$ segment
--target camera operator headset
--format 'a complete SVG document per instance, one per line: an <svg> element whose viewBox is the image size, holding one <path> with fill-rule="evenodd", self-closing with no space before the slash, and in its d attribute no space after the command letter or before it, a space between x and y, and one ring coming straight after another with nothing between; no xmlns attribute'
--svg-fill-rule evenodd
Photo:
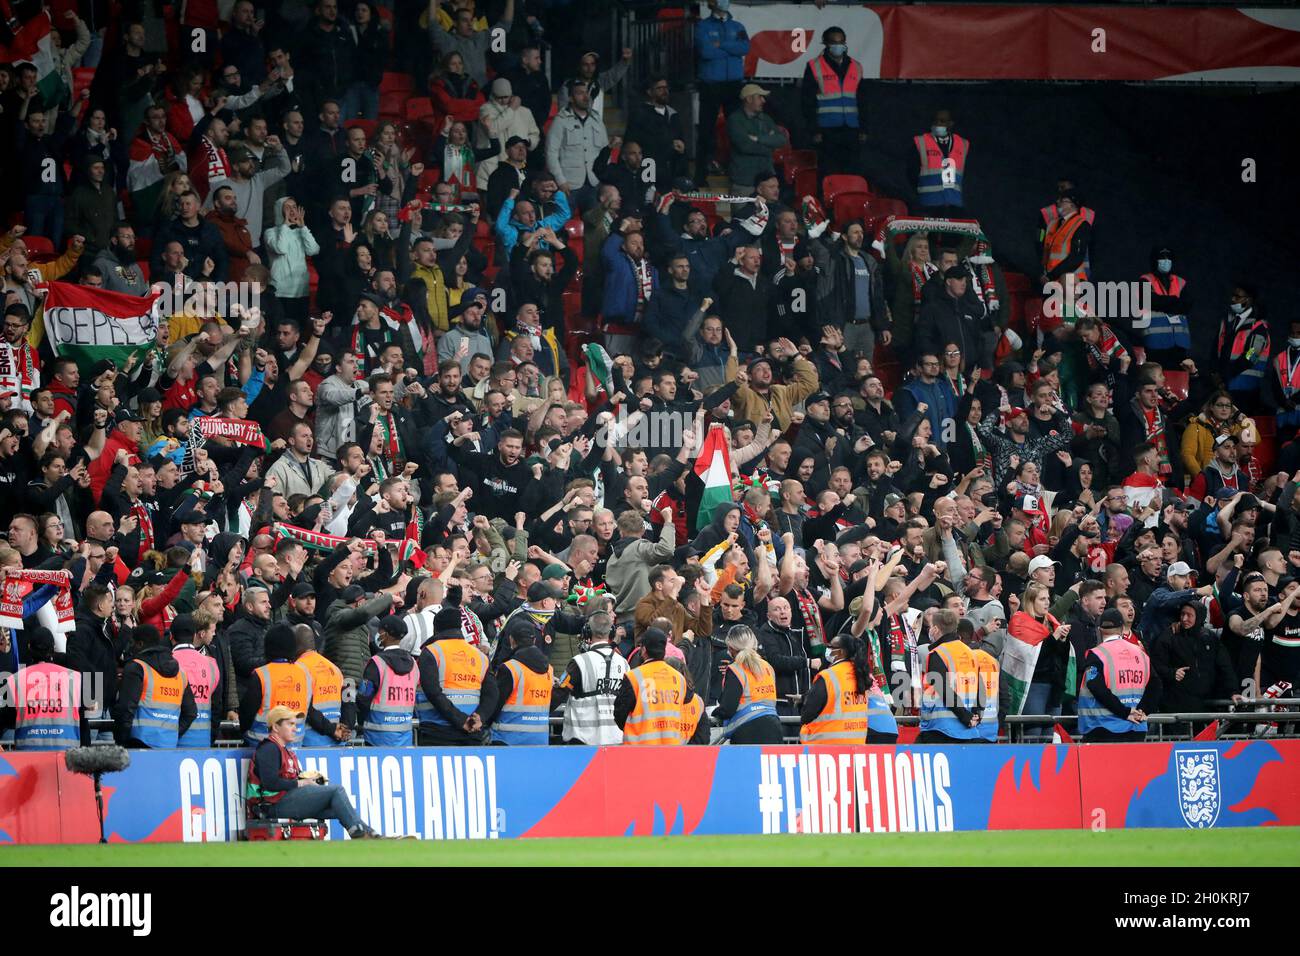
<svg viewBox="0 0 1300 956"><path fill-rule="evenodd" d="M566 744L606 745L622 743L622 732L614 721L614 702L628 669L628 664L612 641L614 619L609 610L599 610L592 613L584 623L581 634L582 651L570 661L553 700L562 700L566 698L562 737Z"/></svg>

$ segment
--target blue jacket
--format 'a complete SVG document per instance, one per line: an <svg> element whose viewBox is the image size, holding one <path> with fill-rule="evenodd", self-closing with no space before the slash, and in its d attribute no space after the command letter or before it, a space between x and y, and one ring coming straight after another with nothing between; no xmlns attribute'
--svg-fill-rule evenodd
<svg viewBox="0 0 1300 956"><path fill-rule="evenodd" d="M724 19L711 15L698 23L695 32L695 45L698 58L698 79L703 82L739 81L745 79L744 60L750 48L749 38L744 26L729 15Z"/></svg>
<svg viewBox="0 0 1300 956"><path fill-rule="evenodd" d="M946 448L944 421L953 419L956 414L957 398L948 379L943 375L928 385L918 378L909 381L894 394L894 406L900 421L904 421L914 413L922 401L928 406L925 414L932 426L934 445L942 451Z"/></svg>
<svg viewBox="0 0 1300 956"><path fill-rule="evenodd" d="M1194 589L1172 590L1167 583L1154 590L1144 604L1138 628L1139 633L1149 642L1173 624L1184 605L1196 601L1198 597Z"/></svg>
<svg viewBox="0 0 1300 956"><path fill-rule="evenodd" d="M635 324L635 310L637 299L637 281L630 259L623 252L621 246L624 237L622 233L615 232L606 239L601 251L605 272L604 281L605 285L601 311L606 320L627 324ZM659 282L657 270L651 265L652 293L658 290Z"/></svg>
<svg viewBox="0 0 1300 956"><path fill-rule="evenodd" d="M539 218L531 228L512 218L517 198L507 199L498 214L495 226L501 244L508 259L515 246L520 240L522 234L531 232L541 228L548 228L558 232L570 218L570 207L565 193L557 191L553 200L557 208L556 212L543 218ZM539 248L550 248L544 241Z"/></svg>
<svg viewBox="0 0 1300 956"><path fill-rule="evenodd" d="M671 251L671 255L685 255L691 266L689 281L690 288L702 297L711 291L717 273L731 258L740 246L754 239L745 230L733 226L727 234L706 238L690 238L675 230L670 215L656 212L651 219L657 247Z"/></svg>

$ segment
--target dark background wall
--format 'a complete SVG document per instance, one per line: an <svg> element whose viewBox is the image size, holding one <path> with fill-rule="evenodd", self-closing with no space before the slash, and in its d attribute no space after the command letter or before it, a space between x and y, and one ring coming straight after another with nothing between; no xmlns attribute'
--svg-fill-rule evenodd
<svg viewBox="0 0 1300 956"><path fill-rule="evenodd" d="M1300 138L1294 126L1300 115L1300 89L1255 92L1249 88L1110 84L973 83L877 83L873 84L866 173L878 190L910 201L910 174L918 159L910 138L928 127L936 108L952 110L958 131L972 142L965 190L968 208L981 222L1003 264L1027 272L1038 265L1036 211L1053 198L1057 176L1070 175L1097 216L1092 255L1095 279L1130 281L1149 269L1149 251L1154 243L1171 243L1176 252L1176 271L1186 277L1194 299L1193 328L1199 347L1210 349L1236 276L1253 279L1277 336L1285 337L1288 319L1297 316L1295 251L1300 232ZM804 134L796 87L782 87L769 105L778 120L791 128L797 146L812 147ZM1242 183L1242 160L1256 160L1256 182Z"/></svg>

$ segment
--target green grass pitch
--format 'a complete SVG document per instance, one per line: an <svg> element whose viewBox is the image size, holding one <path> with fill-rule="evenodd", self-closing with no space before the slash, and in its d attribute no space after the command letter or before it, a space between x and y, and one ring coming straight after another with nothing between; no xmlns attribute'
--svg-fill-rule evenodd
<svg viewBox="0 0 1300 956"><path fill-rule="evenodd" d="M1115 866L1292 866L1300 856L1300 828L1269 827L1250 829L1201 830L1021 831L830 836L792 835L752 836L701 836L425 842L419 840L205 844L34 846L0 846L0 866L324 866L365 864L369 866L693 866L841 865L902 866L1022 865Z"/></svg>

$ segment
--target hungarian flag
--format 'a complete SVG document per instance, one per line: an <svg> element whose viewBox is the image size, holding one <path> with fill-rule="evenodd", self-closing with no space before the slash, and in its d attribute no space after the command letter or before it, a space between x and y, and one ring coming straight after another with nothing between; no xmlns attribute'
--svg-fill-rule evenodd
<svg viewBox="0 0 1300 956"><path fill-rule="evenodd" d="M1049 614L1044 622L1039 622L1027 613L1017 612L1010 621L1001 659L1001 676L1010 690L1009 714L1022 714L1044 640L1054 640L1052 634L1060 623ZM1076 660L1073 645L1070 644L1064 695L1066 701L1077 696Z"/></svg>
<svg viewBox="0 0 1300 956"><path fill-rule="evenodd" d="M70 91L55 67L55 59L51 36L53 29L50 14L46 11L42 11L26 22L18 31L8 49L7 59L13 63L30 62L37 68L37 86L45 103L51 105L63 103Z"/></svg>
<svg viewBox="0 0 1300 956"><path fill-rule="evenodd" d="M703 528L711 522L717 506L732 501L731 470L729 449L725 427L714 423L705 438L694 468L695 473L699 476L704 486L696 521L697 528Z"/></svg>
<svg viewBox="0 0 1300 956"><path fill-rule="evenodd" d="M583 347L588 371L608 394L612 394L616 389L612 387L611 378L613 367L612 359L604 347L598 344L592 343Z"/></svg>
<svg viewBox="0 0 1300 956"><path fill-rule="evenodd" d="M132 354L144 354L154 345L159 324L163 320L159 292L140 297L83 286L53 281L43 285L49 291L44 304L44 327L56 354L74 359L84 375L97 360L110 359L120 368Z"/></svg>
<svg viewBox="0 0 1300 956"><path fill-rule="evenodd" d="M420 548L419 544L422 532L422 520L417 506L415 510L415 516L407 524L404 537L399 548L399 561L405 561L409 560L416 569L423 569L427 561L427 554Z"/></svg>

